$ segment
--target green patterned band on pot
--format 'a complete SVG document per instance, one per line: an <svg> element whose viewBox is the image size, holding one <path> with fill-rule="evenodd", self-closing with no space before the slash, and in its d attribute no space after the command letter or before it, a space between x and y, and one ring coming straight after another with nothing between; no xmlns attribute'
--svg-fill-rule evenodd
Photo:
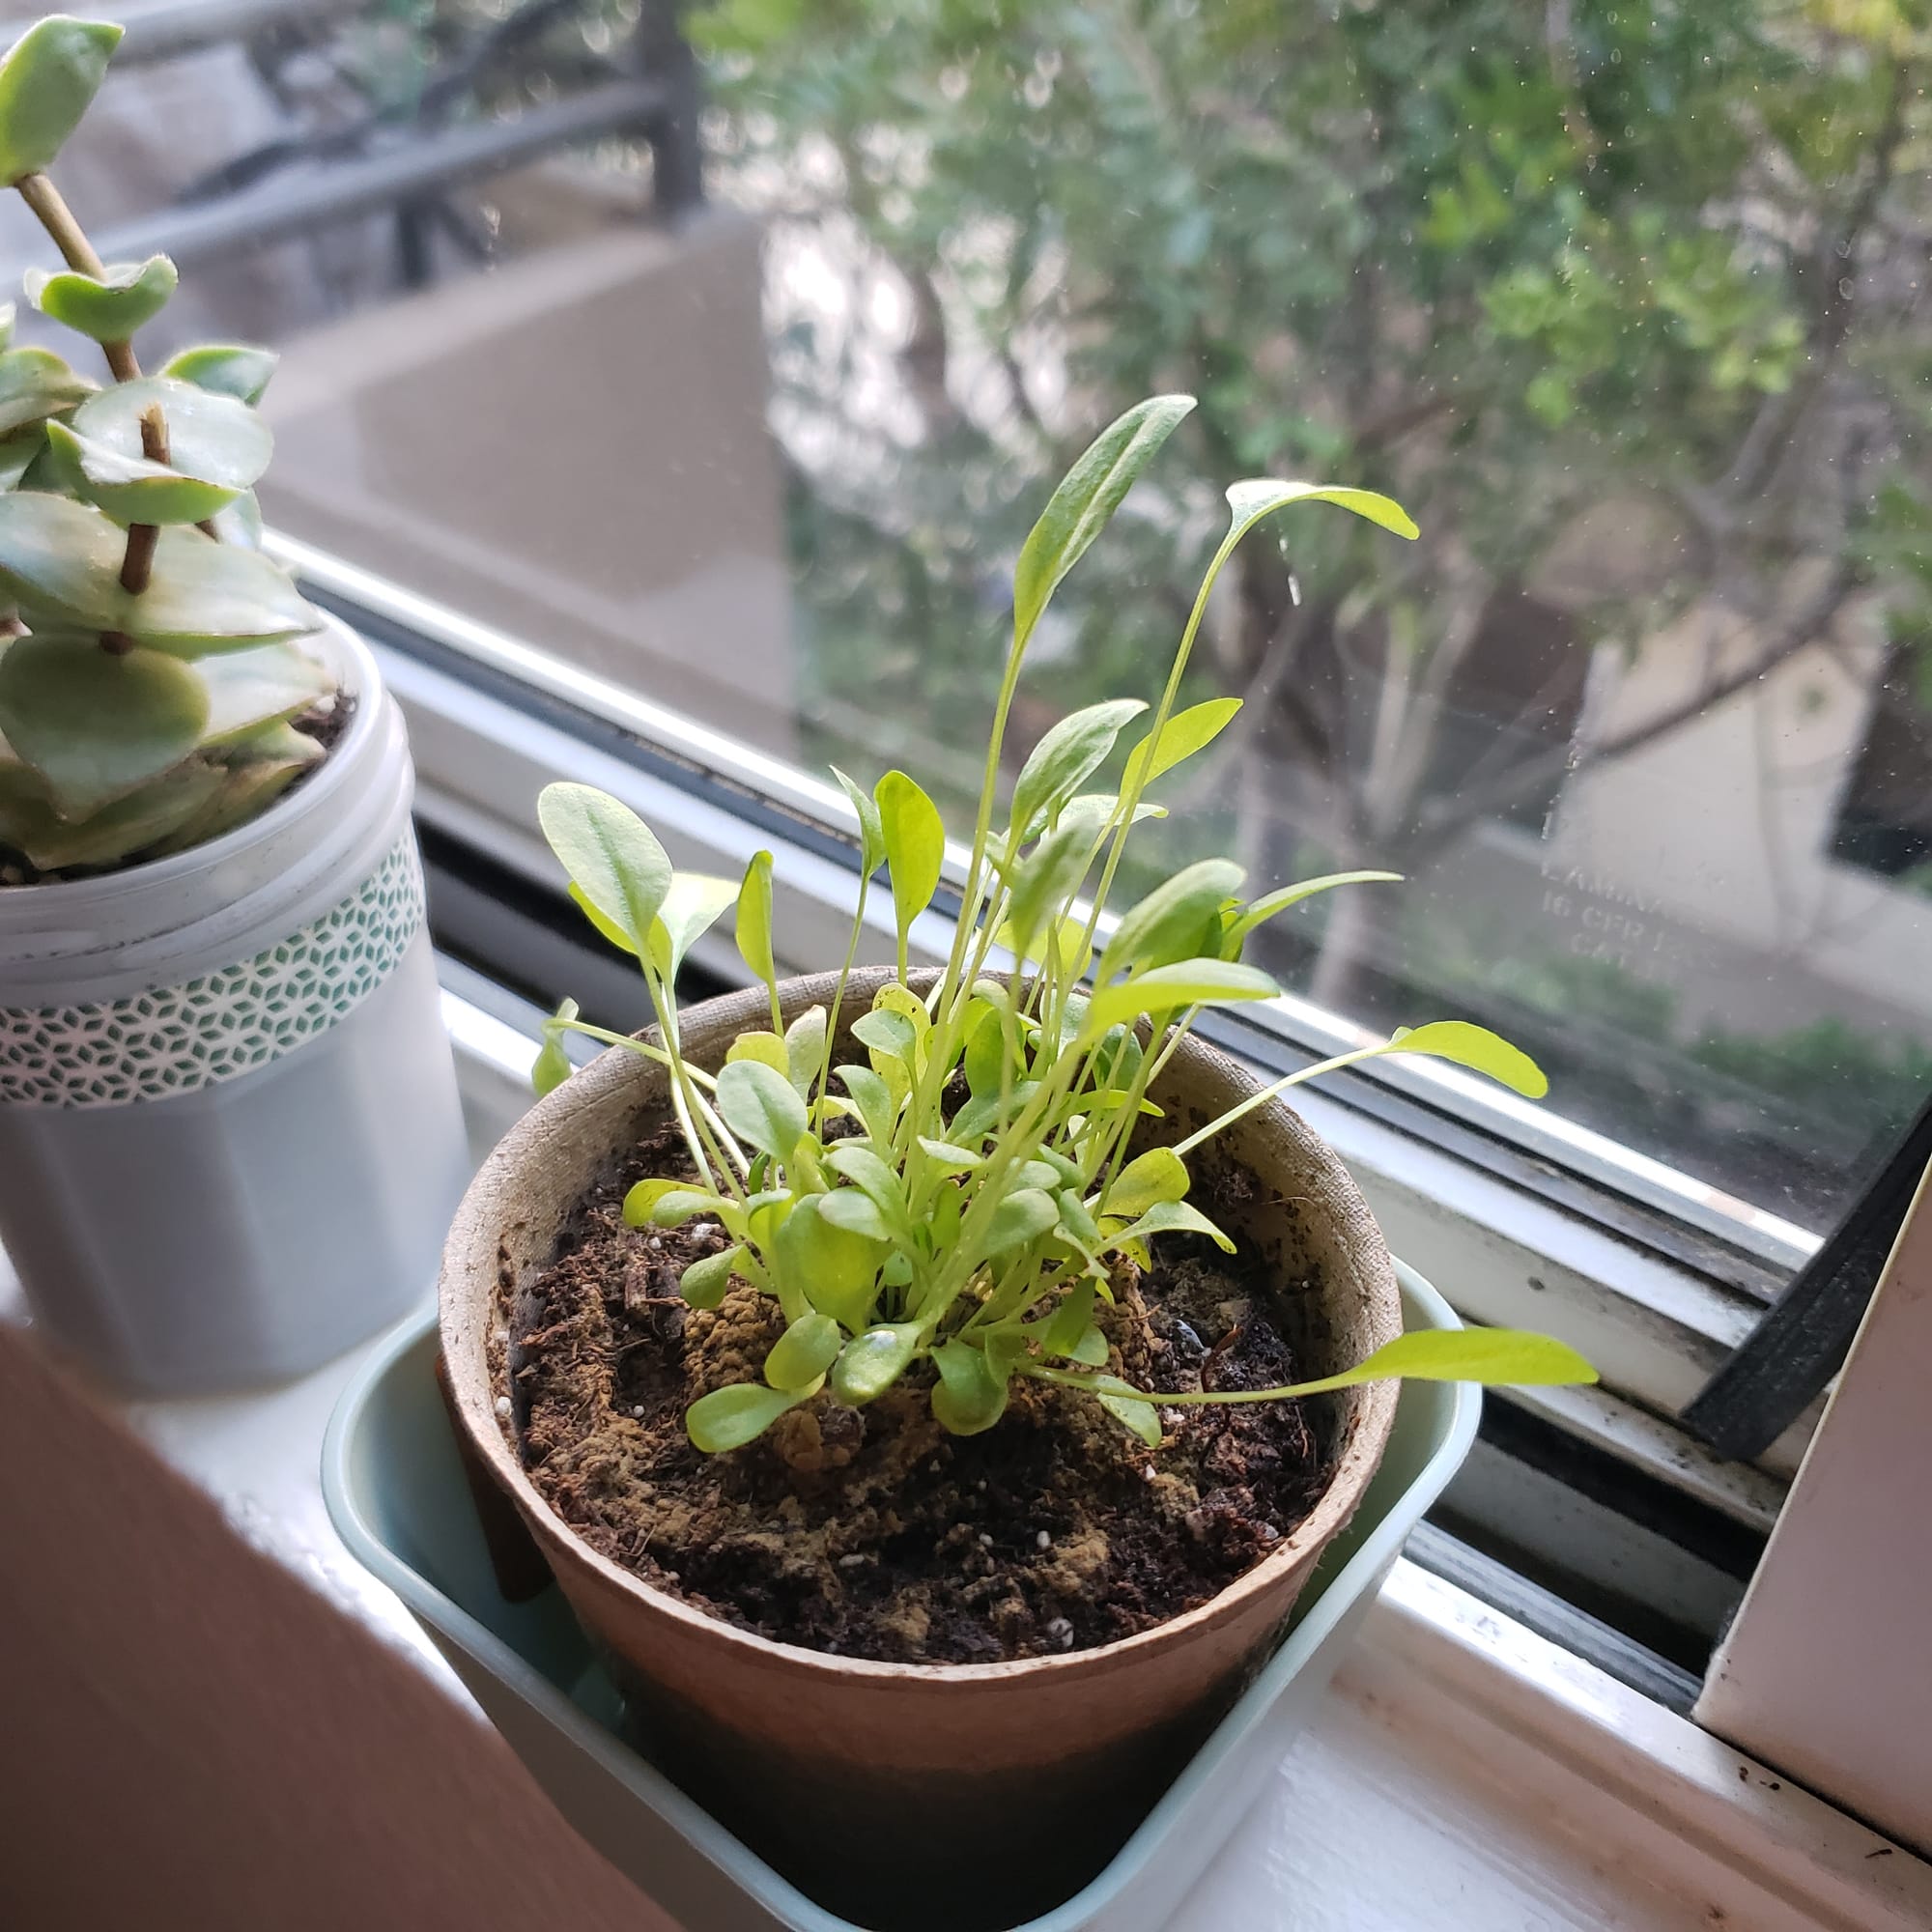
<svg viewBox="0 0 1932 1932"><path fill-rule="evenodd" d="M278 944L248 959L192 980L106 1004L31 1009L0 1009L0 1104L104 1108L171 1097L246 1074L291 1053L336 1024L390 976L424 923L424 888L413 834L409 831L353 895Z"/></svg>

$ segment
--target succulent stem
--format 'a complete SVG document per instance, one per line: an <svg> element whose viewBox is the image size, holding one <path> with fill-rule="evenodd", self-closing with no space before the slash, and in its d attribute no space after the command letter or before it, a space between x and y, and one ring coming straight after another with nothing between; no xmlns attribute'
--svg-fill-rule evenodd
<svg viewBox="0 0 1932 1932"><path fill-rule="evenodd" d="M105 267L48 175L35 171L19 178L13 184L56 244L69 268L99 280L104 278ZM129 341L103 343L103 352L116 381L136 381L142 373Z"/></svg>
<svg viewBox="0 0 1932 1932"><path fill-rule="evenodd" d="M21 176L13 184L73 270L103 281L106 267L48 175L36 171ZM159 531L156 526L130 525L120 578L123 588L137 596L149 586ZM143 412L141 423L143 453L150 461L165 464L170 460L166 422L157 405ZM101 350L117 382L138 381L142 372L130 340L103 342ZM123 654L132 646L121 633L105 633L101 639L102 647L113 654ZM215 536L213 528L204 524L207 535Z"/></svg>
<svg viewBox="0 0 1932 1932"><path fill-rule="evenodd" d="M136 524L128 526L128 542L120 577L121 587L137 596L148 587L159 531L156 526ZM150 462L166 465L170 460L170 445L164 415L157 403L143 411L140 420L143 454Z"/></svg>

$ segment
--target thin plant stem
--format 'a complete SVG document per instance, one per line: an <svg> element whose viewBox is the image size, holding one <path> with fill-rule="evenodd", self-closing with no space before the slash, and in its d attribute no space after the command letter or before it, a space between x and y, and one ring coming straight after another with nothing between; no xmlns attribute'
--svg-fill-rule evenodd
<svg viewBox="0 0 1932 1932"><path fill-rule="evenodd" d="M50 178L40 171L20 176L13 185L60 251L71 270L98 280L105 279L105 266ZM102 343L103 354L117 382L138 381L142 373L129 340Z"/></svg>
<svg viewBox="0 0 1932 1932"><path fill-rule="evenodd" d="M1251 1112L1292 1088L1311 1079L1399 1049L1399 1042L1385 1041L1346 1053L1295 1071L1256 1092L1194 1133L1175 1145L1174 1151L1181 1157Z"/></svg>
<svg viewBox="0 0 1932 1932"><path fill-rule="evenodd" d="M1096 1391L1096 1378L1022 1362L1015 1372L1058 1385L1158 1406L1232 1406L1292 1399L1377 1381L1402 1378L1399 1373L1365 1375L1354 1369L1302 1383L1252 1390L1161 1392L1143 1391L1116 1377Z"/></svg>

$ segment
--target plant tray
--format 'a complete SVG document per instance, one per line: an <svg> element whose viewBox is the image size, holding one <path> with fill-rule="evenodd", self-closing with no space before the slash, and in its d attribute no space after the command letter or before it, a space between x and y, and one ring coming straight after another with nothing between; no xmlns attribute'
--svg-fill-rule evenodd
<svg viewBox="0 0 1932 1932"><path fill-rule="evenodd" d="M555 1587L519 1605L501 1597L435 1378L436 1331L433 1320L398 1332L364 1367L336 1406L324 1446L323 1482L329 1513L352 1552L400 1597L562 1814L595 1849L691 1932L855 1932L850 1921L820 1907L677 1788L675 1764L655 1764L624 1739L622 1704ZM1405 1383L1388 1451L1356 1517L1331 1544L1280 1648L1104 1867L1063 1903L1013 1932L1157 1932L1238 1825L1273 1766L1313 1714L1342 1654L1410 1531L1458 1468L1475 1436L1481 1399L1474 1386ZM1428 1283L1398 1262L1406 1328L1456 1327L1458 1319ZM905 1927L929 1922L917 1902L909 1902Z"/></svg>

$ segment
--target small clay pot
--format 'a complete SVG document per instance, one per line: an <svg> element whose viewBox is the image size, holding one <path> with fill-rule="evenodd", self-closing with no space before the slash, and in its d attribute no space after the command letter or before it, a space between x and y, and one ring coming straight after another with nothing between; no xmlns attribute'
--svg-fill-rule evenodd
<svg viewBox="0 0 1932 1932"><path fill-rule="evenodd" d="M832 1906L874 1924L881 1914L920 1924L1004 1923L1065 1896L1113 1853L1221 1711L1267 1657L1328 1542L1353 1514L1378 1465L1396 1414L1398 1384L1375 1384L1319 1399L1333 1475L1311 1513L1272 1554L1204 1605L1136 1635L1093 1649L989 1664L917 1665L849 1659L767 1639L708 1616L593 1552L551 1508L524 1471L511 1417L497 1411L517 1363L492 1335L525 1333L526 1294L550 1262L568 1214L624 1151L667 1116L664 1069L640 1056L612 1048L534 1107L502 1142L467 1192L445 1248L440 1322L453 1410L478 1460L514 1503L578 1617L623 1685L637 1729L657 1762L740 1835ZM1349 1367L1401 1332L1400 1302L1388 1249L1352 1179L1293 1110L1275 1100L1246 1116L1215 1143L1260 1181L1244 1208L1213 1207L1232 1236L1276 1263L1282 1283L1314 1282L1314 1292L1285 1292L1276 1311L1308 1377ZM1191 1037L1172 1059L1154 1093L1175 1139L1212 1119L1257 1085L1234 1061ZM739 1032L770 1024L767 995L759 988L695 1007L682 1017L686 1056L715 1069ZM782 989L785 1019L835 997L834 977L791 980ZM883 972L854 975L843 1010L847 1023L868 1009Z"/></svg>

